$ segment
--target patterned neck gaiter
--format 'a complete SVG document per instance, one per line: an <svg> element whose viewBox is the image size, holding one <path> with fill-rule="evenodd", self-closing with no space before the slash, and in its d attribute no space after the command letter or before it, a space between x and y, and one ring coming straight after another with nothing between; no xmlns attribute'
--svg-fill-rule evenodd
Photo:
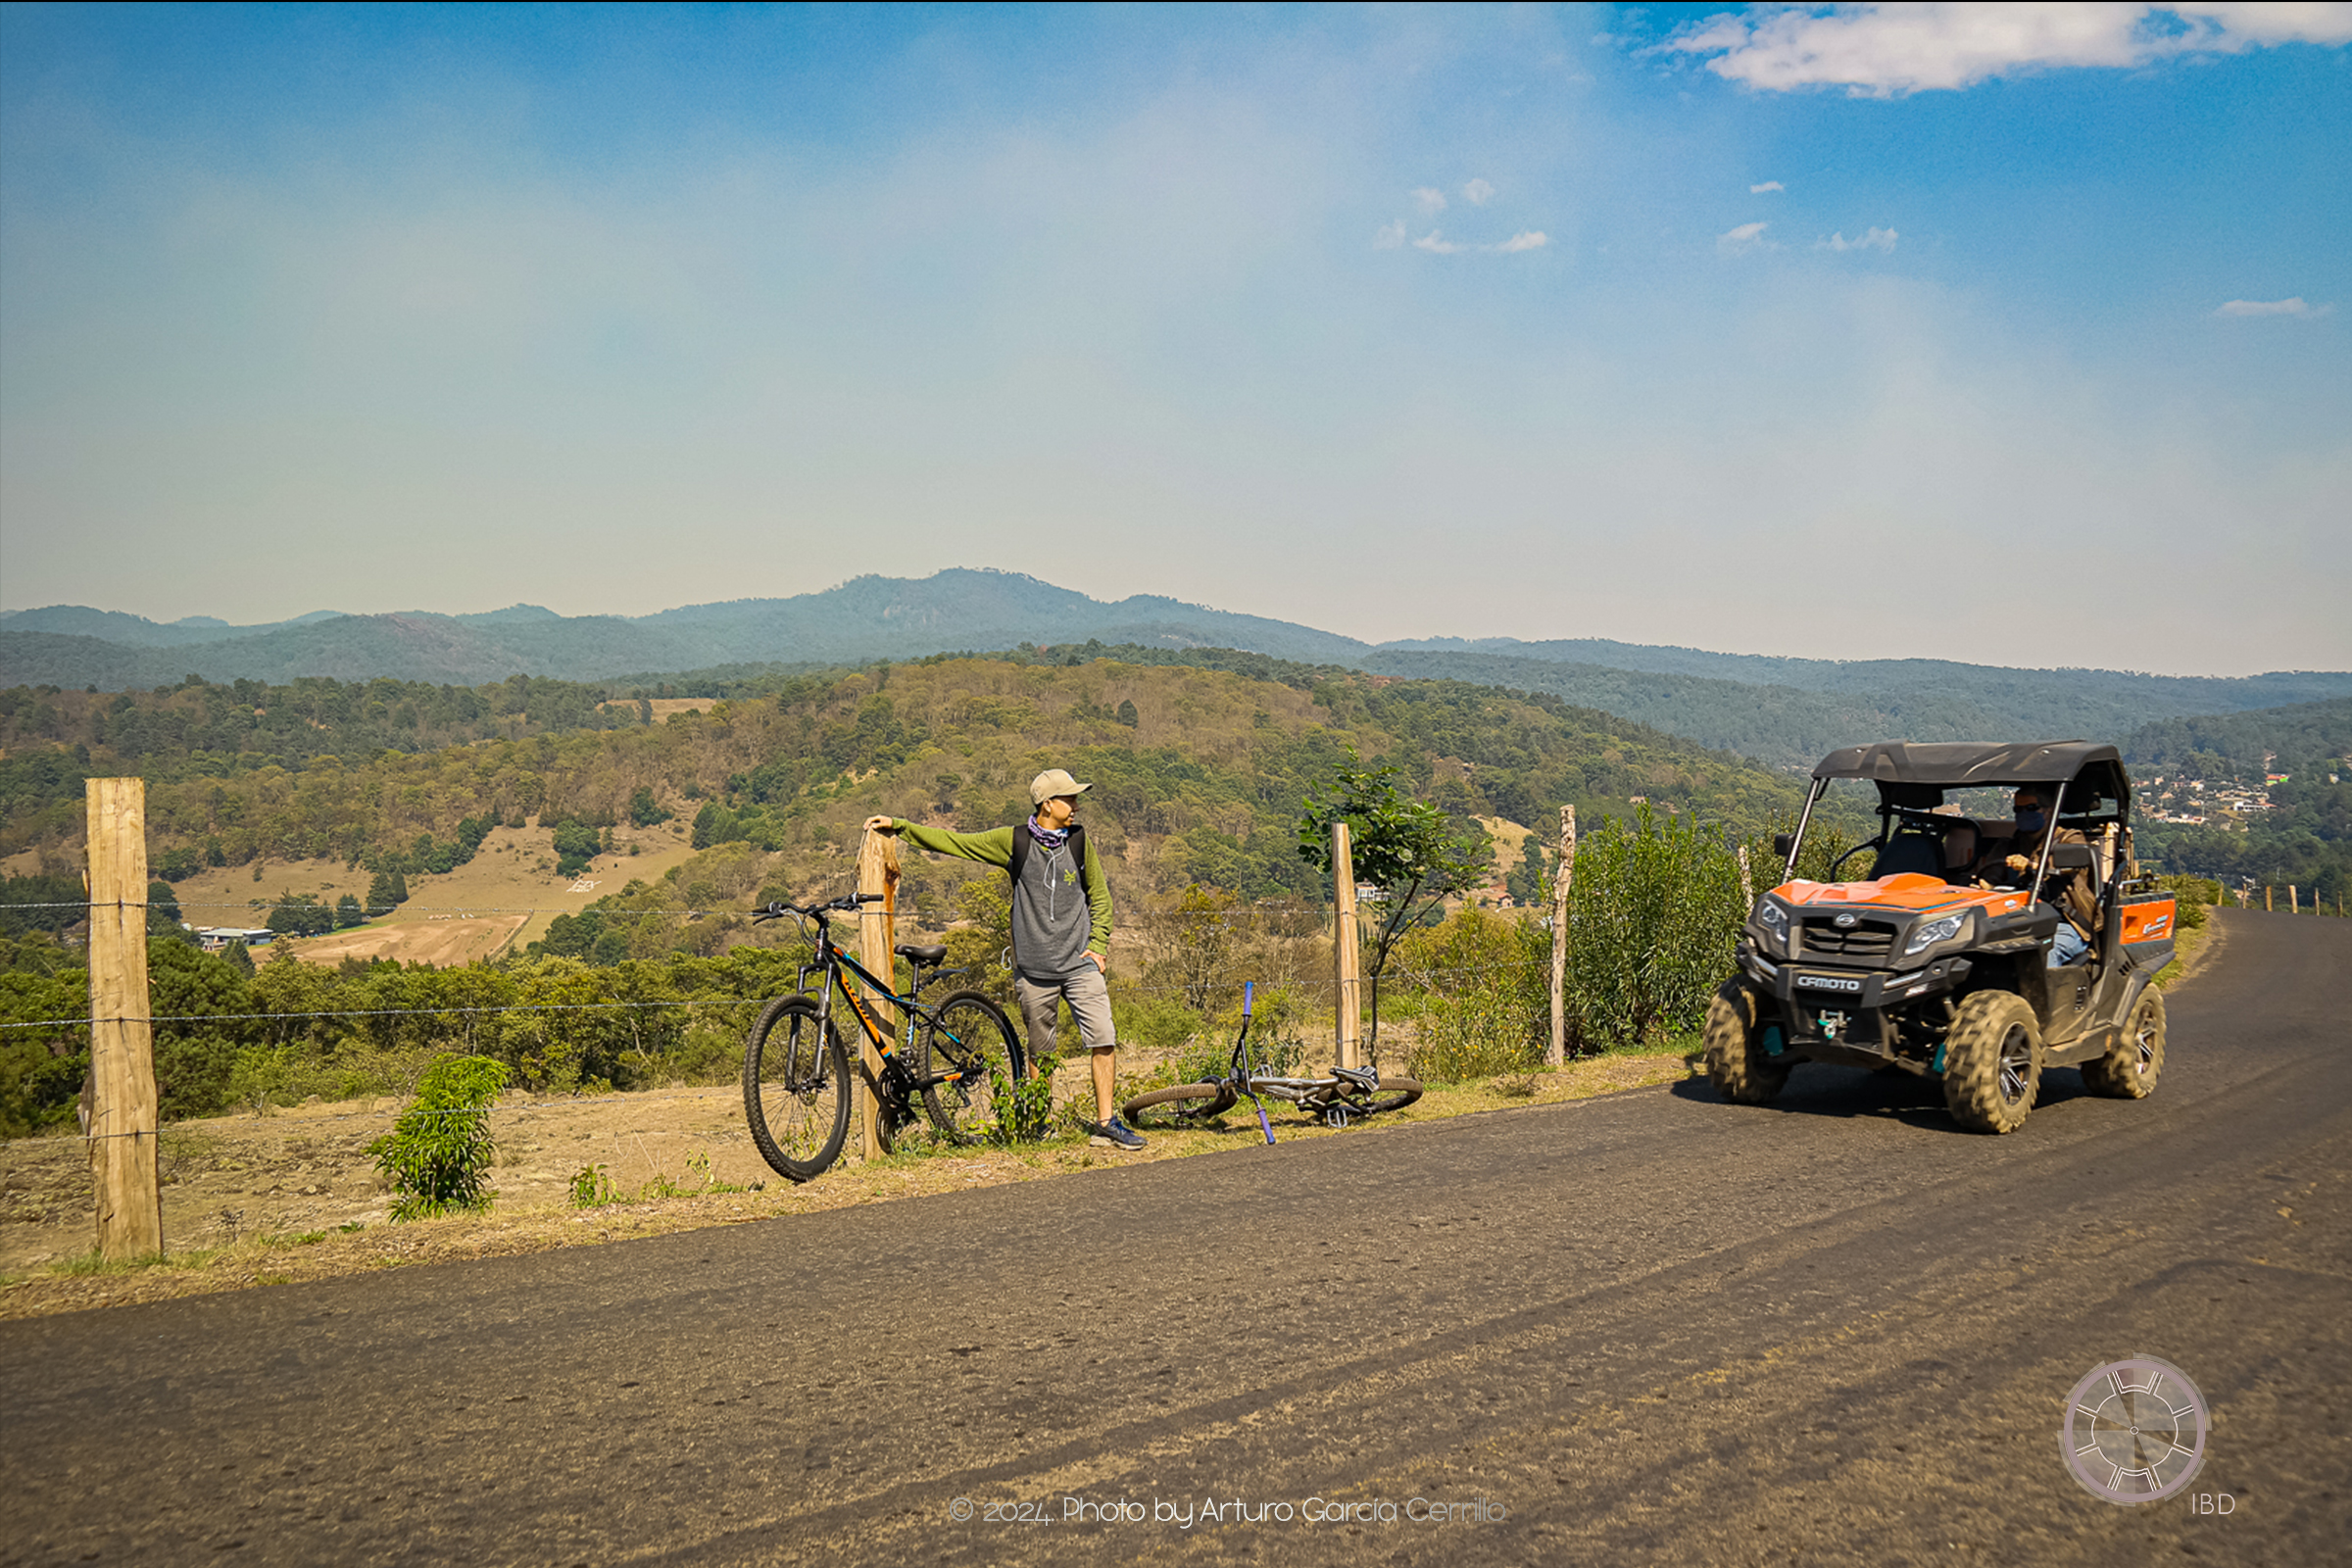
<svg viewBox="0 0 2352 1568"><path fill-rule="evenodd" d="M1033 815L1028 824L1035 846L1048 852L1058 851L1064 847L1068 838L1068 830L1053 830L1044 828Z"/></svg>

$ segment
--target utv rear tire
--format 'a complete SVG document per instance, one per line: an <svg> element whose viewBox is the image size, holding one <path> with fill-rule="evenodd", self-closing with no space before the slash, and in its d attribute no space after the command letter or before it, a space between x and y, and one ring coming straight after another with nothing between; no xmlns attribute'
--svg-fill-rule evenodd
<svg viewBox="0 0 2352 1568"><path fill-rule="evenodd" d="M1707 1072L1715 1088L1727 1101L1754 1105L1772 1101L1786 1085L1791 1065L1769 1056L1762 1046L1765 1023L1759 999L1751 987L1735 978L1720 986L1708 1004L1703 1037Z"/></svg>
<svg viewBox="0 0 2352 1568"><path fill-rule="evenodd" d="M2022 998L2007 992L1979 992L1963 1000L1946 1040L1943 1084L1948 1108L1964 1128L2002 1135L2021 1125L2035 1103L2042 1069L2043 1048L2033 1009Z"/></svg>
<svg viewBox="0 0 2352 1568"><path fill-rule="evenodd" d="M2167 1023L2166 1009L2162 995L2148 989L2137 999L2115 1044L2101 1059L2083 1064L2082 1077L2092 1093L2108 1098L2144 1099L2153 1093L2164 1066Z"/></svg>

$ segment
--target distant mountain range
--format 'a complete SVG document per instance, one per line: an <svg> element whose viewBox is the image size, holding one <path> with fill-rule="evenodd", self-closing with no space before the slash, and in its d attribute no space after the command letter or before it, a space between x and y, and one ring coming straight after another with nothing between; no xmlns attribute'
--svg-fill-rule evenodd
<svg viewBox="0 0 2352 1568"><path fill-rule="evenodd" d="M1728 654L1594 640L1433 639L1371 644L1298 624L1142 595L1108 604L1018 573L958 568L916 580L862 576L821 593L683 607L645 616L564 616L529 604L484 613L311 614L262 626L235 626L202 615L165 624L121 612L67 606L0 613L0 683L117 689L173 684L192 672L212 681L389 677L478 686L519 672L584 682L750 664L839 665L942 653L1095 642L1173 651L1215 647L1408 678L1453 679L1540 692L1787 766L1861 738L2118 737L2147 722L2352 696L2352 672L2281 672L2239 679L1983 666L1926 660L1839 662Z"/></svg>

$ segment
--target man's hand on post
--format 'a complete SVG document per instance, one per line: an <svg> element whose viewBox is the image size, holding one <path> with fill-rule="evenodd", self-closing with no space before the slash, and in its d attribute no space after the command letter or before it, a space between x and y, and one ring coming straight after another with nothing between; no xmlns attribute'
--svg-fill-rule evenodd
<svg viewBox="0 0 2352 1568"><path fill-rule="evenodd" d="M884 815L876 815L867 819L863 825L865 831L888 834L896 831L894 818Z"/></svg>

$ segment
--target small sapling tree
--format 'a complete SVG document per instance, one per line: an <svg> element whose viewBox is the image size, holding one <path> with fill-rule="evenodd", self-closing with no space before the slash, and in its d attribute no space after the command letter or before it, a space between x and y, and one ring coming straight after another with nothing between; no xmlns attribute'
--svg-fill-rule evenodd
<svg viewBox="0 0 2352 1568"><path fill-rule="evenodd" d="M1483 831L1457 827L1436 805L1411 799L1396 786L1395 766L1363 767L1352 750L1330 781L1311 790L1298 835L1300 858L1328 874L1333 866L1332 828L1343 819L1350 826L1352 874L1385 894L1384 916L1371 937L1372 960L1367 969L1371 1015L1367 1053L1377 1061L1380 980L1398 939L1442 905L1443 899L1487 878L1491 854Z"/></svg>
<svg viewBox="0 0 2352 1568"><path fill-rule="evenodd" d="M489 1111L508 1081L508 1067L494 1059L478 1055L448 1058L433 1064L419 1079L416 1101L398 1117L392 1130L369 1147L379 1172L390 1181L397 1195L390 1210L392 1220L403 1221L487 1207L494 1194L488 1185L495 1146L488 1128Z"/></svg>

